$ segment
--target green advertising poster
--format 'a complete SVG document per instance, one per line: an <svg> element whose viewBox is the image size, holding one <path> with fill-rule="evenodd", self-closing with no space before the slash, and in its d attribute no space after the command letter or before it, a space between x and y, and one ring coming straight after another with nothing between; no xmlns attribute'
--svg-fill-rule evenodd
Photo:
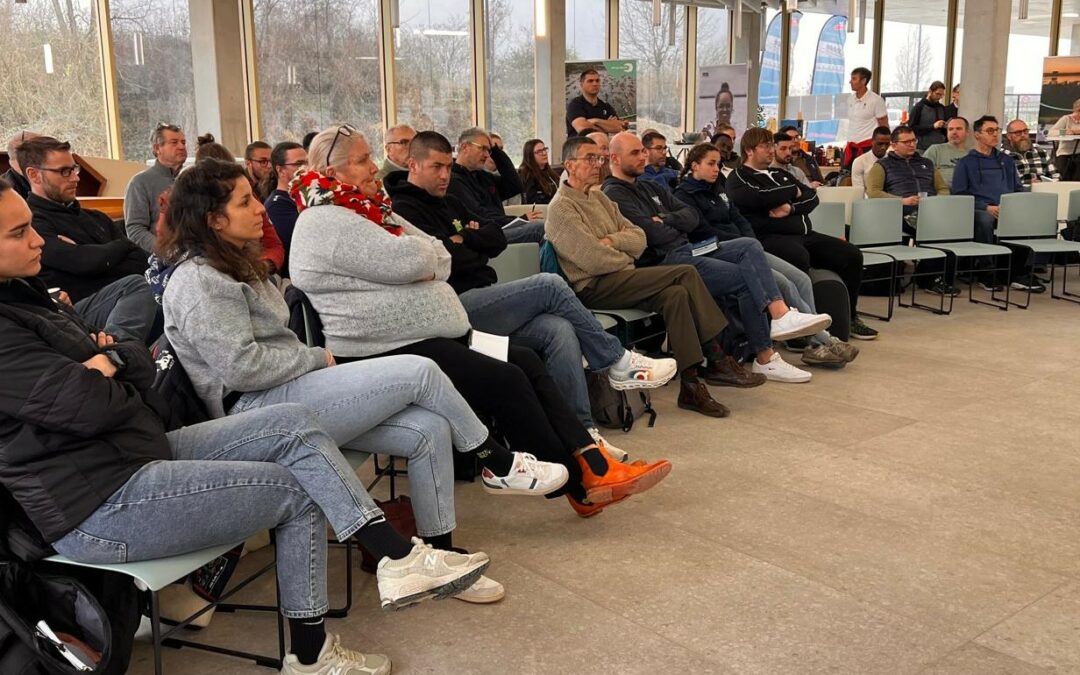
<svg viewBox="0 0 1080 675"><path fill-rule="evenodd" d="M637 117L637 60L605 60L596 61L566 62L565 99L567 103L580 94L579 83L580 74L587 69L595 69L601 74L601 88L598 97L611 105L620 119L635 122Z"/></svg>

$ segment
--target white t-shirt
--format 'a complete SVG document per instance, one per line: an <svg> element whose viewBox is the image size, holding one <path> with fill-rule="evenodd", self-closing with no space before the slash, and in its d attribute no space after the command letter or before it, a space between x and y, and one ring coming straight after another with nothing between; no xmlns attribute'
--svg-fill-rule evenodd
<svg viewBox="0 0 1080 675"><path fill-rule="evenodd" d="M852 186L862 188L865 192L865 174L880 160L871 151L863 154L858 157L852 162L851 169Z"/></svg>
<svg viewBox="0 0 1080 675"><path fill-rule="evenodd" d="M887 116L887 110L883 98L869 88L861 99L852 93L849 100L848 119L848 140L857 143L871 138L874 130L879 124L877 119Z"/></svg>

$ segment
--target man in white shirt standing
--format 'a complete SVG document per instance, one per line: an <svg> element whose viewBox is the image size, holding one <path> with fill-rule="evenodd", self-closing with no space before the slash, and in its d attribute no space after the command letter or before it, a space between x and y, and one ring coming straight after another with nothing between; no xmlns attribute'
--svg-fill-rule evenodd
<svg viewBox="0 0 1080 675"><path fill-rule="evenodd" d="M888 126L881 126L874 129L871 139L871 151L861 154L852 162L851 169L852 186L865 190L865 176L876 163L887 154L891 143L891 133Z"/></svg>
<svg viewBox="0 0 1080 675"><path fill-rule="evenodd" d="M844 152L843 166L849 167L855 158L867 152L870 148L872 135L877 127L889 125L887 111L883 98L867 88L873 74L866 67L858 67L851 71L850 84L852 91L848 104L847 134L848 142Z"/></svg>

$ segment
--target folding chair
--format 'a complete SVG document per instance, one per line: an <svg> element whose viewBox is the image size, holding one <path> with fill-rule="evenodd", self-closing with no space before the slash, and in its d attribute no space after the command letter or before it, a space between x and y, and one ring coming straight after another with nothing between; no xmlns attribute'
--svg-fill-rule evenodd
<svg viewBox="0 0 1080 675"><path fill-rule="evenodd" d="M846 204L841 202L822 202L809 215L814 230L820 233L846 240Z"/></svg>
<svg viewBox="0 0 1080 675"><path fill-rule="evenodd" d="M1057 195L1050 193L1015 193L1002 195L998 221L995 235L1000 243L1014 250L1026 250L1032 252L1025 267L1029 276L1034 268L1034 255L1041 253L1051 254L1051 273L1050 282L1051 298L1080 303L1080 295L1068 292L1065 285L1068 263L1058 264L1055 254L1080 253L1080 242L1067 241L1058 238L1057 217ZM1059 266L1065 268L1061 295L1056 294L1054 283L1056 270ZM1024 305L1009 301L1015 306L1026 309L1030 306L1031 291L1029 287Z"/></svg>
<svg viewBox="0 0 1080 675"><path fill-rule="evenodd" d="M916 261L946 257L942 251L903 244L903 213L900 199L883 198L858 201L852 204L853 216L849 242L863 250L865 266L867 253L882 255L892 262L912 260ZM920 304L915 301L916 285L912 282L911 304L906 306L900 298L897 302L904 307L915 307L940 314L944 313L944 297L940 308ZM893 311L893 295L895 291L896 271L894 263L890 268L890 293L887 317L873 316L890 321ZM920 273L916 270L911 277L924 276L929 273Z"/></svg>
<svg viewBox="0 0 1080 675"><path fill-rule="evenodd" d="M953 254L958 259L1000 255L1011 256L1011 250L1006 247L974 241L974 196L933 196L920 199L917 219L916 240L920 247L942 250ZM1007 312L1009 301L1010 281L1009 276L1010 266L1007 257L1004 266L982 270L991 273L1002 271L1006 272L1005 297L1003 301L997 298L996 291L991 291L991 302L975 299L973 294L974 278L969 285L969 302L991 306ZM945 314L951 313L954 299L950 297L948 310Z"/></svg>

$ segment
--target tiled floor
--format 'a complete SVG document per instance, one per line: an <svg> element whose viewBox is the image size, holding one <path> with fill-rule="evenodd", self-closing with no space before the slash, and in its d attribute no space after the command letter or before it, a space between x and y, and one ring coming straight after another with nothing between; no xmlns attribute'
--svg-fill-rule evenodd
<svg viewBox="0 0 1080 675"><path fill-rule="evenodd" d="M351 617L330 623L348 646L391 654L397 673L893 673L974 674L1080 673L1080 390L1080 307L1043 296L1028 310L999 311L962 302L950 318L902 309L891 323L872 322L883 334L852 365L839 372L818 371L809 385L765 385L750 391L714 389L714 395L734 410L729 419L714 420L677 410L671 385L654 397L659 424L609 437L637 457L669 457L675 469L662 485L589 521L577 519L563 501L489 498L474 484L459 484L457 544L491 553L490 576L506 584L508 598L487 608L449 600L390 615L379 612L372 578L361 574ZM210 640L273 651L274 629L269 615L218 615L203 635ZM188 650L166 650L167 673L270 673L246 663ZM132 672L151 672L150 650L144 641L135 654ZM332 557L330 589L342 588L342 561ZM272 584L264 579L247 597L271 598Z"/></svg>

